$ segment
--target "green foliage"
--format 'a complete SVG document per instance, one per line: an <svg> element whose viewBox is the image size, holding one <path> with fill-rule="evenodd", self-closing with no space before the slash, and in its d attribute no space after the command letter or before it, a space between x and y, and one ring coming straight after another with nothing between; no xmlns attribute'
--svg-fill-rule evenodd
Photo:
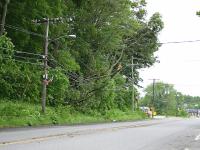
<svg viewBox="0 0 200 150"><path fill-rule="evenodd" d="M104 114L108 111L113 109L115 108L115 104L114 102L115 98L115 94L112 90L115 88L115 84L113 80L109 80L111 81L108 81L107 86L104 88L96 92L96 93L95 97L96 96L95 100L96 98L99 102L98 110Z"/></svg>
<svg viewBox="0 0 200 150"><path fill-rule="evenodd" d="M8 100L0 100L1 105L0 106L0 128L5 127L9 127L30 126L42 125L59 124L69 124L67 125L75 124L94 123L101 122L105 122L113 120L121 121L126 120L135 120L144 119L145 115L141 112L137 112L133 113L129 111L125 112L123 112L119 110L114 110L110 111L104 116L101 115L97 113L89 114L91 115L81 113L74 110L73 108L64 106L58 106L57 108L51 107L47 107L47 110L45 115L43 115L40 111L40 105L33 105L29 103L27 103L16 101L9 102Z"/></svg>
<svg viewBox="0 0 200 150"><path fill-rule="evenodd" d="M11 25L10 28L7 28L8 36L12 38L15 45L17 49L23 50L24 48L26 51L35 52L42 52L43 46L43 38L39 37L29 34L22 32L20 32L20 29L18 30L14 30L12 26L15 26L19 28L25 28L24 29L42 34L44 30L44 26L39 26L33 23L32 20L35 19L40 19L46 17L53 17L64 16L64 12L62 12L66 9L66 5L62 4L65 3L64 0L35 0L33 1L22 0L18 1L11 1L9 5L6 21L8 25ZM67 33L67 28L68 26L63 24L58 29L56 25L55 27L54 25L53 29L51 28L50 36L55 35L51 38L61 35L59 34Z"/></svg>
<svg viewBox="0 0 200 150"><path fill-rule="evenodd" d="M196 15L200 16L200 11L198 11L197 10Z"/></svg>
<svg viewBox="0 0 200 150"><path fill-rule="evenodd" d="M38 86L40 78L40 72L38 72L38 70L36 66L32 66L27 64L21 64L20 62L16 62L13 58L14 54L14 47L10 39L4 36L0 36L0 56L1 60L0 67L0 87L1 85L0 92L0 97L2 98L19 99L23 99L27 101L37 102L38 101L39 91Z"/></svg>
<svg viewBox="0 0 200 150"><path fill-rule="evenodd" d="M199 96L195 96L183 95L182 98L185 105L187 105L187 108L192 109L200 109L200 97Z"/></svg>
<svg viewBox="0 0 200 150"><path fill-rule="evenodd" d="M51 82L50 82L48 90L48 101L51 107L52 106L56 106L62 104L64 104L64 101L66 97L67 89L68 91L69 82L68 77L64 74L63 73L61 69L57 68L58 69L54 69L50 70L49 74L49 78L53 77L53 81Z"/></svg>
<svg viewBox="0 0 200 150"><path fill-rule="evenodd" d="M67 51L61 50L62 51L58 51L60 52L55 56L58 61L58 63L62 65L62 67L66 69L68 71L78 71L80 70L80 66L78 65L73 57L70 53L71 52Z"/></svg>
<svg viewBox="0 0 200 150"><path fill-rule="evenodd" d="M130 86L127 86L126 88L126 79L124 79L121 75L117 74L119 75L116 75L114 79L115 81L116 86L115 91L116 97L115 95L115 100L116 106L118 109L126 111L127 109L130 110L131 110L132 102L132 91L130 90Z"/></svg>
<svg viewBox="0 0 200 150"><path fill-rule="evenodd" d="M12 56L14 52L14 46L9 38L8 38L4 35L0 37L0 47L1 49L0 54L2 58L4 55L8 57L12 57Z"/></svg>
<svg viewBox="0 0 200 150"><path fill-rule="evenodd" d="M154 107L156 112L159 114L172 115L176 115L178 110L178 109L182 109L183 104L182 103L180 97L182 95L178 95L176 91L173 86L173 85L168 84L160 82L157 82L155 85L155 90L154 88L155 93L154 102L153 99L153 86L152 84L148 86L145 90L146 93L144 98L141 103L142 106L147 106Z"/></svg>
<svg viewBox="0 0 200 150"><path fill-rule="evenodd" d="M117 109L113 109L115 110L108 111L105 116L105 118L114 121L112 120L121 121L127 120L125 121L134 120L132 119L137 120L145 119L147 117L146 114L140 111L130 112L132 111L122 111Z"/></svg>
<svg viewBox="0 0 200 150"><path fill-rule="evenodd" d="M158 50L159 46L157 36L164 26L160 15L156 13L148 20L146 20L146 7L147 3L143 0L136 1L124 0L115 0L111 1L105 0L89 0L85 1L79 0L70 0L66 1L62 0L35 0L33 1L22 0L18 1L11 1L6 20L7 26L6 28L7 36L11 38L17 50L27 52L43 54L43 42L44 24L37 25L32 22L33 19L40 19L46 17L52 18L55 17L63 17L63 23L54 24L50 24L49 40L49 55L48 59L49 73L49 78L54 80L48 84L47 105L56 107L63 106L69 106L80 112L92 114L97 112L104 115L111 111L116 109L126 111L131 109L131 95L130 86L131 70L128 66L133 55L134 59L134 64L138 64L134 69L134 79L136 86L140 79L138 69L151 66L156 60L153 53ZM18 59L14 50L14 46L8 38L3 35L0 39L0 46L6 47L12 50L6 52L0 51L0 58L1 64L0 77L0 97L10 99L22 100L37 104L40 102L42 70L39 66L41 59L31 56L28 59L26 54L20 55L26 59L19 63L23 59ZM71 39L66 35L75 34L77 38ZM55 115L52 119L57 123L59 119ZM3 55L8 55L9 59L2 59ZM122 79L125 74L128 79ZM25 63L34 63L34 65L30 64ZM30 125L35 123L30 122Z"/></svg>
<svg viewBox="0 0 200 150"><path fill-rule="evenodd" d="M188 117L188 113L184 110L179 110L177 114L177 116L184 117Z"/></svg>
<svg viewBox="0 0 200 150"><path fill-rule="evenodd" d="M149 22L148 23L149 27L153 32L158 33L163 29L164 25L161 19L161 15L159 13L155 13L155 15L154 13L152 17L151 17Z"/></svg>
<svg viewBox="0 0 200 150"><path fill-rule="evenodd" d="M148 86L145 90L146 93L144 97L140 102L140 105L143 106L154 106L156 111L158 114L178 116L185 117L189 116L188 115L186 109L199 109L200 107L200 97L196 96L183 95L182 93L176 91L172 85L160 82L157 82L155 85L155 94L154 105L153 102L153 86L152 84Z"/></svg>

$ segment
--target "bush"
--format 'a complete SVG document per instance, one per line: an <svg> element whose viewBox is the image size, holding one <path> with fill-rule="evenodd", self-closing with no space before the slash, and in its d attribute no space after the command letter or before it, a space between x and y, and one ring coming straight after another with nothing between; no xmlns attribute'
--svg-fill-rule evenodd
<svg viewBox="0 0 200 150"><path fill-rule="evenodd" d="M178 116L183 117L188 117L188 113L184 110L180 110L179 112L178 110Z"/></svg>
<svg viewBox="0 0 200 150"><path fill-rule="evenodd" d="M40 112L41 108L41 106L39 105L35 105L28 103L17 101L12 101L0 100L1 105L0 106L0 127L6 127L27 126L43 125L62 124L76 124L104 122L116 120L118 121L131 120L138 120L143 119L145 118L145 114L141 112L138 111L133 113L134 112L128 111L124 112L118 109L114 110L107 111L107 113L103 116L99 113L98 112L91 114L85 114L78 112L73 109L69 107L64 106L52 107L47 107L46 109L46 113L45 115Z"/></svg>

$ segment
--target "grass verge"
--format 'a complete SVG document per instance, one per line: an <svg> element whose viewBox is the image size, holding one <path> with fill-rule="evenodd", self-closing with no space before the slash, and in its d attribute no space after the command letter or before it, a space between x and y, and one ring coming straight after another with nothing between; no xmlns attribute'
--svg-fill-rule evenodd
<svg viewBox="0 0 200 150"><path fill-rule="evenodd" d="M101 114L96 113L93 115L83 114L76 111L68 107L61 106L56 108L48 107L46 109L46 113L45 115L40 112L41 108L40 105L35 105L21 102L1 101L0 102L0 128L9 127L21 127L28 126L49 125L60 125L67 124L65 125L80 124L97 123L115 121L119 121L138 120L145 119L146 117L144 113L137 111L133 113L134 112L128 111L124 112L119 110L113 110L108 112L104 115L99 115Z"/></svg>

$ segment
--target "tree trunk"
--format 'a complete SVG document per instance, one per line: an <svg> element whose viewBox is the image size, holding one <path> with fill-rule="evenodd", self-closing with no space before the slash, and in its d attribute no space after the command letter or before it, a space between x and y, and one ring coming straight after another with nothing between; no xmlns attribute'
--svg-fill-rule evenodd
<svg viewBox="0 0 200 150"><path fill-rule="evenodd" d="M7 7L10 1L11 0L5 0L5 4L3 5L2 3L3 7L2 5L3 11L1 16L3 17L1 17L0 28L0 37L2 34L3 36L5 23L7 11Z"/></svg>
<svg viewBox="0 0 200 150"><path fill-rule="evenodd" d="M3 10L2 12L3 6L3 4L0 0L0 21L2 17L2 14Z"/></svg>

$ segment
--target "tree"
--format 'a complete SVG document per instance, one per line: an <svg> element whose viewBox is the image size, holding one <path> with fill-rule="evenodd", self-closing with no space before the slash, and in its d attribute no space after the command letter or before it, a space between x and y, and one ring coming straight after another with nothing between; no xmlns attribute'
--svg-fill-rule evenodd
<svg viewBox="0 0 200 150"><path fill-rule="evenodd" d="M58 74L59 81L63 81L64 85L58 82L50 84L49 89L49 98L55 104L68 104L80 110L87 111L88 109L101 111L116 108L124 109L129 107L130 100L129 98L130 92L123 88L120 93L114 91L125 84L127 88L130 81L126 80L119 84L115 79L121 79L124 74L129 78L131 77L131 70L127 67L130 61L131 56L134 56L134 62L137 66L134 69L135 84L137 85L140 78L137 69L151 66L156 60L153 53L158 50L159 45L157 36L164 26L161 20L161 16L157 13L152 16L150 20L146 20L146 2L143 0L136 1L124 0L89 0L85 1L81 0L70 0L66 1L62 0L37 0L33 1L21 0L10 3L7 18L7 22L9 26L7 29L8 35L12 40L17 50L28 52L41 54L43 50L43 38L41 34L44 32L43 26L36 26L30 21L33 19L38 19L46 17L58 17L62 16L64 20L62 24L50 26L50 36L49 53L50 51L49 64L50 70L54 75ZM76 34L76 39L71 39L67 38L67 34ZM58 89L63 89L60 94ZM38 84L34 85L39 88ZM123 103L123 107L119 106ZM57 79L52 82L57 82ZM39 69L36 69L39 73ZM56 91L59 93L54 93Z"/></svg>
<svg viewBox="0 0 200 150"><path fill-rule="evenodd" d="M162 82L159 82L155 83L155 97L154 101L153 106L158 113L161 114L175 115L177 110L177 93L173 86L174 85L167 84ZM152 102L153 94L153 86L151 83L145 90L146 93L141 103L143 105L147 106L151 106Z"/></svg>
<svg viewBox="0 0 200 150"><path fill-rule="evenodd" d="M198 96L183 95L183 103L187 105L187 108L193 109L198 108L200 108L200 97Z"/></svg>
<svg viewBox="0 0 200 150"><path fill-rule="evenodd" d="M79 38L77 38L74 44L71 48L73 50L72 52L77 59L81 67L81 71L85 79L91 76L96 76L98 80L101 79L101 76L107 76L102 80L109 80L113 78L117 73L124 74L130 77L130 69L126 68L128 62L133 54L137 59L133 61L139 66L135 69L135 83L139 82L138 81L138 71L137 73L136 69L148 66L152 65L155 61L153 54L158 48L160 44L157 44L157 35L159 31L152 28L155 21L151 23L145 21L144 16L138 15L140 11L144 9L144 5L142 2L138 2L136 6L132 6L132 2L123 0L113 1L105 1L87 1L79 3L77 8L75 4L75 7L77 11L76 16L74 20L74 31ZM95 94L95 91L106 86L102 86L88 91L90 95L86 94L86 95L91 96L91 94ZM159 24L158 28L162 28L161 20L159 20L161 24L157 23L154 27ZM148 44L144 39L149 39ZM88 99L89 97L84 98L86 96L82 96L84 99ZM121 64L122 68L120 70L119 67ZM91 80L91 82L96 82L95 80ZM157 19L155 16L152 20ZM134 8L131 11L130 7ZM105 84L108 83L104 81ZM148 32L146 36L147 30ZM138 60L141 58L139 62ZM94 84L96 87L98 86Z"/></svg>
<svg viewBox="0 0 200 150"><path fill-rule="evenodd" d="M200 16L200 11L198 11L197 10L196 15Z"/></svg>

